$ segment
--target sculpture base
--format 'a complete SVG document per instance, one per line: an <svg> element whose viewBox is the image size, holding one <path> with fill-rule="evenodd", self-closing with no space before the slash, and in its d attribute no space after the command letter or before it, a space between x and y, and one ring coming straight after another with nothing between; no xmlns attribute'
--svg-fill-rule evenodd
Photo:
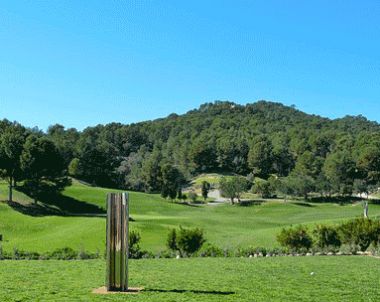
<svg viewBox="0 0 380 302"><path fill-rule="evenodd" d="M108 291L106 287L104 286L93 290L92 293L97 294L107 295L108 294L137 294L144 289L142 288L135 288L131 287L126 291Z"/></svg>

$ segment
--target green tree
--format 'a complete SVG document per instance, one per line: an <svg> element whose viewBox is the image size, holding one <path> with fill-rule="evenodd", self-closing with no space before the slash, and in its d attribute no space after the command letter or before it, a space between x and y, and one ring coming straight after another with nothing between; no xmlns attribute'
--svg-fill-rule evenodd
<svg viewBox="0 0 380 302"><path fill-rule="evenodd" d="M73 158L70 163L68 167L68 174L71 176L76 177L80 175L81 175L82 172L80 170L80 162L78 158Z"/></svg>
<svg viewBox="0 0 380 302"><path fill-rule="evenodd" d="M298 157L294 170L292 172L293 175L299 175L297 176L303 177L307 176L312 178L315 179L320 175L322 169L323 163L323 159L320 157L315 156L312 152L306 150L303 154Z"/></svg>
<svg viewBox="0 0 380 302"><path fill-rule="evenodd" d="M368 184L375 184L380 182L380 142L378 146L368 146L360 150L360 154L358 158L358 168L364 178Z"/></svg>
<svg viewBox="0 0 380 302"><path fill-rule="evenodd" d="M261 135L254 139L251 147L248 154L248 163L249 167L255 175L265 178L272 172L274 158L273 151L273 146L271 142L267 136Z"/></svg>
<svg viewBox="0 0 380 302"><path fill-rule="evenodd" d="M146 192L156 192L162 190L163 186L164 186L163 181L165 176L165 181L171 181L166 178L170 176L168 175L162 176L163 171L163 167L161 167L162 163L162 156L161 152L159 148L154 148L153 151L146 156L142 163L141 171L142 175L142 179L143 179ZM165 173L172 173L172 167L170 168L171 170L169 171L167 166ZM169 184L165 183L165 187ZM166 196L166 198L169 194L169 191Z"/></svg>
<svg viewBox="0 0 380 302"><path fill-rule="evenodd" d="M21 164L20 160L26 138L25 129L21 125L17 124L11 124L0 136L0 176L6 180L8 184L9 188L8 200L12 203L13 197L13 189L15 182L21 178Z"/></svg>
<svg viewBox="0 0 380 302"><path fill-rule="evenodd" d="M194 164L196 171L201 172L211 171L217 168L217 162L216 149L211 139L205 135L195 140L192 146L190 153L190 159Z"/></svg>
<svg viewBox="0 0 380 302"><path fill-rule="evenodd" d="M76 150L76 144L79 139L80 135L76 129L72 128L66 130L64 126L56 124L49 127L47 133L47 138L53 141L58 150L63 158L66 166L70 165L69 164L75 156Z"/></svg>
<svg viewBox="0 0 380 302"><path fill-rule="evenodd" d="M350 154L346 151L337 151L339 152L332 153L328 155L324 164L323 169L324 174L331 184L334 191L337 193L344 195L350 195L352 192L353 184L355 177L356 171L356 167L355 163Z"/></svg>
<svg viewBox="0 0 380 302"><path fill-rule="evenodd" d="M54 193L60 191L69 183L66 175L65 164L63 159L53 142L43 137L38 137L34 135L30 135L27 139L24 145L24 149L21 155L21 168L25 177L24 187L30 194L36 202L39 196L43 193Z"/></svg>
<svg viewBox="0 0 380 302"><path fill-rule="evenodd" d="M291 175L287 177L285 181L286 182L287 190L292 193L291 194L296 196L303 197L308 200L309 194L315 190L315 181L312 177L305 175L303 176L291 174Z"/></svg>
<svg viewBox="0 0 380 302"><path fill-rule="evenodd" d="M181 186L184 182L184 178L180 171L175 167L169 164L165 164L161 169L162 184L161 191L161 196L165 198L169 197L172 200L176 198L178 191L181 187Z"/></svg>
<svg viewBox="0 0 380 302"><path fill-rule="evenodd" d="M211 187L210 183L206 182L208 181L203 181L202 184L202 196L204 199L205 202L208 196L209 191Z"/></svg>
<svg viewBox="0 0 380 302"><path fill-rule="evenodd" d="M230 198L231 202L231 204L234 204L234 199L237 198L239 203L241 198L241 194L247 190L248 182L245 177L239 176L233 176L231 177L221 177L220 181L219 186L222 196L229 198Z"/></svg>
<svg viewBox="0 0 380 302"><path fill-rule="evenodd" d="M273 195L275 191L275 189L269 181L261 179L257 179L254 184L252 188L252 191L253 193L261 195L262 198L271 198Z"/></svg>

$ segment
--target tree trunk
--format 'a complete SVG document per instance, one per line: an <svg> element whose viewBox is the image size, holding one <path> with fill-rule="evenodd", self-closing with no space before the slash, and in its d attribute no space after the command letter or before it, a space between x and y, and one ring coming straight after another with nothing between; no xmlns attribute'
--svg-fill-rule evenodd
<svg viewBox="0 0 380 302"><path fill-rule="evenodd" d="M13 201L13 179L14 178L10 177L9 182L9 188L8 201L11 202Z"/></svg>
<svg viewBox="0 0 380 302"><path fill-rule="evenodd" d="M234 198L233 197L229 198L231 199L231 203L233 206L234 202Z"/></svg>

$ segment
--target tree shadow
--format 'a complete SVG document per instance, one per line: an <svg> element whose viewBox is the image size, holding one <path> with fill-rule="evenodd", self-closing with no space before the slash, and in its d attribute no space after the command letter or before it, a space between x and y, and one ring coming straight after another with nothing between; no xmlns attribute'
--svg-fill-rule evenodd
<svg viewBox="0 0 380 302"><path fill-rule="evenodd" d="M257 199L258 200L241 200L239 204L238 202L238 205L244 207L254 206L258 206L265 202L265 200L261 200Z"/></svg>
<svg viewBox="0 0 380 302"><path fill-rule="evenodd" d="M186 202L175 202L175 204L186 206L193 207L198 207L202 205L204 205L204 202L203 204L201 203L196 203L198 204Z"/></svg>
<svg viewBox="0 0 380 302"><path fill-rule="evenodd" d="M169 293L191 293L198 294L217 295L231 295L235 294L235 292L229 291L212 291L196 290L176 289L169 289L171 290L163 289L145 289L142 291L149 292Z"/></svg>
<svg viewBox="0 0 380 302"><path fill-rule="evenodd" d="M369 202L371 204L380 205L380 199L370 199Z"/></svg>
<svg viewBox="0 0 380 302"><path fill-rule="evenodd" d="M306 207L313 207L315 206L309 203L303 202L293 202L292 204L299 206Z"/></svg>
<svg viewBox="0 0 380 302"><path fill-rule="evenodd" d="M363 199L358 197L352 196L333 196L329 197L313 197L309 199L310 202L315 203L333 203L341 205L350 204L354 203L355 202L363 200Z"/></svg>
<svg viewBox="0 0 380 302"><path fill-rule="evenodd" d="M16 202L8 202L8 205L17 211L23 214L33 216L46 216L50 215L61 216L72 216L95 217L101 217L106 216L106 210L98 206L87 202L81 201L71 197L65 196L59 193L51 193L41 194L38 197L38 203L23 204ZM27 191L22 188L17 188L22 192L30 197Z"/></svg>

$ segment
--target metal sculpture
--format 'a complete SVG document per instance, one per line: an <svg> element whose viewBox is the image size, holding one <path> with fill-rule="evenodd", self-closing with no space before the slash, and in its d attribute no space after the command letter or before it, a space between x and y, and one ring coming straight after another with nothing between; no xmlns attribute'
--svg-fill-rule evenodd
<svg viewBox="0 0 380 302"><path fill-rule="evenodd" d="M106 285L107 291L115 291L124 292L128 291L128 224L129 216L128 193L109 193L107 196L107 239L106 237L107 245L107 268Z"/></svg>

